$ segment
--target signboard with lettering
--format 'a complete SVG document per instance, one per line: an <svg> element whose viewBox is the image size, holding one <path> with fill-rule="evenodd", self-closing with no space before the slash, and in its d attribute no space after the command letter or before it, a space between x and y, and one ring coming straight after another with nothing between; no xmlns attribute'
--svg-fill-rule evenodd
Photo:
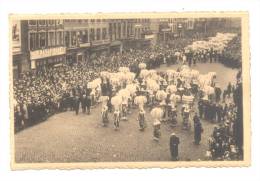
<svg viewBox="0 0 260 181"><path fill-rule="evenodd" d="M36 60L34 59L38 59L45 58L55 56L62 55L66 53L66 48L64 47L54 47L56 48L51 48L40 50L31 51L30 54L30 58Z"/></svg>
<svg viewBox="0 0 260 181"><path fill-rule="evenodd" d="M79 46L82 47L90 47L90 43L80 43Z"/></svg>
<svg viewBox="0 0 260 181"><path fill-rule="evenodd" d="M100 41L97 40L95 41L94 42L93 40L92 45L96 46L99 45L107 44L110 43L110 40L98 40Z"/></svg>
<svg viewBox="0 0 260 181"><path fill-rule="evenodd" d="M20 52L21 50L21 24L19 20L15 21L13 21L12 26L12 48L13 52Z"/></svg>
<svg viewBox="0 0 260 181"><path fill-rule="evenodd" d="M154 37L153 33L152 35L145 35L145 39L153 39Z"/></svg>
<svg viewBox="0 0 260 181"><path fill-rule="evenodd" d="M172 30L169 28L164 28L160 31L164 32L168 32Z"/></svg>

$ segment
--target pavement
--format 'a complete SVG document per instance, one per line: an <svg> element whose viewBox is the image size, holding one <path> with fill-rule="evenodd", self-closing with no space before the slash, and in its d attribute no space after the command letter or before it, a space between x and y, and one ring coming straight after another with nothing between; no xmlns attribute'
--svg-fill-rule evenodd
<svg viewBox="0 0 260 181"><path fill-rule="evenodd" d="M46 163L57 162L63 163L76 162L100 162L151 161L170 161L169 139L172 132L175 132L180 138L179 152L180 160L188 161L203 160L205 157L205 153L208 148L208 138L212 133L213 128L215 124L202 120L204 131L202 135L202 140L200 145L194 145L193 142L194 141L193 124L191 130L183 130L181 126L182 117L178 116L178 123L176 127L172 128L166 123L162 123L161 128L161 139L157 142L153 140L153 128L152 124L154 120L149 113L149 108L145 108L146 114L147 127L144 132L140 131L137 119L138 109L132 109L127 121L120 121L120 130L116 131L113 128L112 115L109 115L110 119L108 127L103 127L101 123L101 114L100 116L101 105L98 105L92 109L90 115L81 113L78 115L70 111L57 114L51 117L46 121L32 127L26 129L15 134L15 161L18 163L38 163L42 162ZM216 63L199 64L192 68L199 70L202 74L212 71L217 72L217 79L222 89L227 86L228 82L235 82L235 77L238 70L225 67L221 64ZM177 65L169 66L163 65L158 70L176 69ZM177 107L180 109L181 105Z"/></svg>

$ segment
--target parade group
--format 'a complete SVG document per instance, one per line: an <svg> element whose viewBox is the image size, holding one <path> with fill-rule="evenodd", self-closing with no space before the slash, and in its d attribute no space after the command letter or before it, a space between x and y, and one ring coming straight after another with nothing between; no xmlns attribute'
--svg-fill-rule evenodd
<svg viewBox="0 0 260 181"><path fill-rule="evenodd" d="M168 122L170 127L181 126L185 132L194 127L194 144L199 145L203 131L202 119L211 122L218 123L208 141L209 148L205 155L205 159L216 160L236 160L241 159L243 149L237 135L241 134L240 129L242 118L238 113L242 104L242 71L238 71L236 84L229 84L223 91L216 80L217 72L210 72L203 74L191 67L199 62L208 63L225 61L225 51L230 51L230 42L237 38L237 34L227 33L218 33L215 37L211 37L204 41L196 41L191 44L178 44L178 46L157 46L143 50L132 49L121 53L100 56L91 61L78 63L74 65L64 65L57 67L45 68L39 71L25 73L18 79L14 81L14 114L16 131L45 120L51 115L64 111L75 111L76 116L81 111L90 115L92 108L101 103L101 111L100 121L102 125L106 126L111 123L116 131L120 129L120 121L126 120L132 109L138 109L139 113L137 117L140 131L145 131L147 123L146 114L150 114L153 120L153 137L155 141L160 141L160 125ZM178 147L181 140L177 134L173 133L170 136L170 152L173 160L179 160ZM178 70L170 69L166 71L155 70L163 64L178 64Z"/></svg>

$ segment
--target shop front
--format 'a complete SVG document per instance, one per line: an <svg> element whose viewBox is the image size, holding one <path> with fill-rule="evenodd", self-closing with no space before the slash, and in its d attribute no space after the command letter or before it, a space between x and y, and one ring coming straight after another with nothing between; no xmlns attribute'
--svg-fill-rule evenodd
<svg viewBox="0 0 260 181"><path fill-rule="evenodd" d="M79 46L81 47L78 49L77 56L77 62L85 62L89 60L90 54L90 43L81 43Z"/></svg>
<svg viewBox="0 0 260 181"><path fill-rule="evenodd" d="M19 78L19 76L21 73L29 70L28 59L28 58L27 54L25 54L18 52L20 53L13 53L13 58L12 62L13 66L13 78L15 79Z"/></svg>
<svg viewBox="0 0 260 181"><path fill-rule="evenodd" d="M109 45L109 41L103 41L105 42L101 41L103 42L96 42L92 43L90 54L91 57L93 57L102 55L110 53L109 52L110 47Z"/></svg>
<svg viewBox="0 0 260 181"><path fill-rule="evenodd" d="M111 41L110 48L110 53L115 53L120 52L120 54L123 50L123 43L120 41L113 41L112 43Z"/></svg>
<svg viewBox="0 0 260 181"><path fill-rule="evenodd" d="M30 53L31 67L32 70L40 70L47 67L52 67L56 65L57 64L66 63L66 48L64 47L56 47L54 48L50 48L48 49L31 51Z"/></svg>

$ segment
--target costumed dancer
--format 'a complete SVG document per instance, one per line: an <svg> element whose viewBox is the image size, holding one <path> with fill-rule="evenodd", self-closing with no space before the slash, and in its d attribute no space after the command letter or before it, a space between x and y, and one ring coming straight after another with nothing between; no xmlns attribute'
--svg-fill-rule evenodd
<svg viewBox="0 0 260 181"><path fill-rule="evenodd" d="M128 102L128 98L124 97L122 103L122 118L121 119L126 121L127 119L127 112Z"/></svg>
<svg viewBox="0 0 260 181"><path fill-rule="evenodd" d="M173 104L171 104L170 117L170 125L173 127L175 127L177 123L177 110L175 105Z"/></svg>
<svg viewBox="0 0 260 181"><path fill-rule="evenodd" d="M107 126L108 122L109 122L108 115L108 106L107 105L103 105L101 113L102 121L104 127Z"/></svg>
<svg viewBox="0 0 260 181"><path fill-rule="evenodd" d="M120 112L118 108L114 111L114 129L117 130L119 129L120 116Z"/></svg>
<svg viewBox="0 0 260 181"><path fill-rule="evenodd" d="M140 108L139 114L138 116L139 128L140 126L139 130L141 131L145 131L144 130L146 126L145 117L145 112L143 108Z"/></svg>
<svg viewBox="0 0 260 181"><path fill-rule="evenodd" d="M188 105L184 105L183 114L183 129L188 130L190 127L189 116L190 118L190 110Z"/></svg>

